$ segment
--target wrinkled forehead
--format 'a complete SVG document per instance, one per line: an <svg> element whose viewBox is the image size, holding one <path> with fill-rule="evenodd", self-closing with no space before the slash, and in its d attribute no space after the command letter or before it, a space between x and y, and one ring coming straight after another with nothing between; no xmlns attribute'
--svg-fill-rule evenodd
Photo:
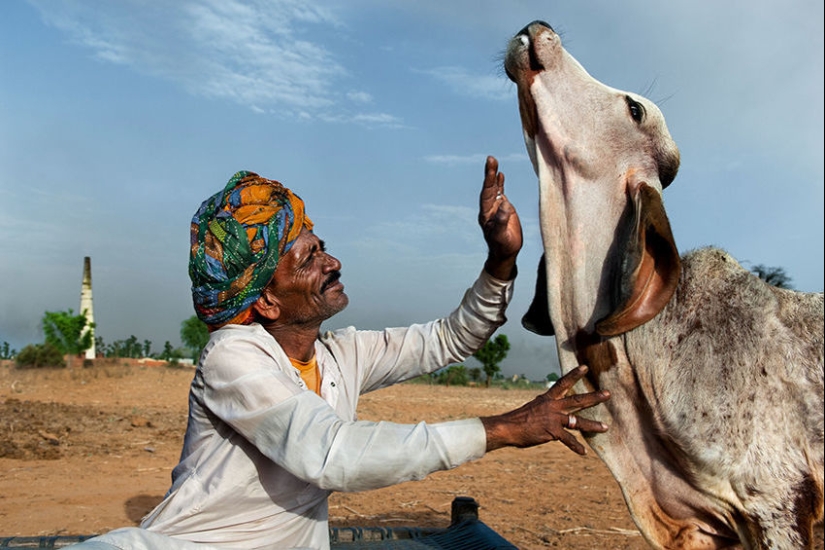
<svg viewBox="0 0 825 550"><path fill-rule="evenodd" d="M285 257L290 254L300 254L304 251L311 249L313 246L317 246L321 241L315 234L313 230L303 227L289 250L285 255Z"/></svg>

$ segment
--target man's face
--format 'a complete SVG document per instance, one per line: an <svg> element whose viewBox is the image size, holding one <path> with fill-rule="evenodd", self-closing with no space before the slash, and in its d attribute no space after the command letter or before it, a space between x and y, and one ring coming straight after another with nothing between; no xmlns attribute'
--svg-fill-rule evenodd
<svg viewBox="0 0 825 550"><path fill-rule="evenodd" d="M291 324L295 325L320 323L344 309L348 303L343 284L339 281L341 262L325 252L324 242L309 230L303 229L287 254L282 257L275 272L270 288L280 307L279 324Z"/></svg>

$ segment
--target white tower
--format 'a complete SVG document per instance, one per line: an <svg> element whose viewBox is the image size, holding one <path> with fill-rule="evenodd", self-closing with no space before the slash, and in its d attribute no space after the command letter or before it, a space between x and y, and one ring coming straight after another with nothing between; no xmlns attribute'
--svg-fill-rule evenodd
<svg viewBox="0 0 825 550"><path fill-rule="evenodd" d="M94 322L92 292L91 265L90 257L85 257L80 301L80 313L85 315L87 319L87 326L84 332L92 332L92 346L85 351L85 359L94 359L96 354L94 338L94 328L90 325Z"/></svg>

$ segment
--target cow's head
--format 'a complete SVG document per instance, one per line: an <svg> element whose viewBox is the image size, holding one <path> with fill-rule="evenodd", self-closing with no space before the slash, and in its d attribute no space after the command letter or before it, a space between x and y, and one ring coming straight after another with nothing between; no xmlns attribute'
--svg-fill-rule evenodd
<svg viewBox="0 0 825 550"><path fill-rule="evenodd" d="M679 152L656 105L644 97L608 87L592 77L562 46L561 40L548 24L534 21L510 40L505 61L506 74L517 84L521 118L526 146L539 181L541 228L545 249L546 278L540 275L536 301L524 325L540 333L552 333L548 312L557 333L569 340L583 332L609 336L629 331L654 317L671 298L679 279L680 263L661 198L662 189L671 183L679 167Z"/></svg>

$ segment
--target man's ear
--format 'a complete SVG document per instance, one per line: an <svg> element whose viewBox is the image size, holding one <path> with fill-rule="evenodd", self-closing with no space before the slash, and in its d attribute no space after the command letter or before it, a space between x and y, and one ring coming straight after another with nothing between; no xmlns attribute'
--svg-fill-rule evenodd
<svg viewBox="0 0 825 550"><path fill-rule="evenodd" d="M253 312L260 317L269 321L276 321L280 316L280 305L276 297L267 286L263 290L260 297L257 300L252 306Z"/></svg>

